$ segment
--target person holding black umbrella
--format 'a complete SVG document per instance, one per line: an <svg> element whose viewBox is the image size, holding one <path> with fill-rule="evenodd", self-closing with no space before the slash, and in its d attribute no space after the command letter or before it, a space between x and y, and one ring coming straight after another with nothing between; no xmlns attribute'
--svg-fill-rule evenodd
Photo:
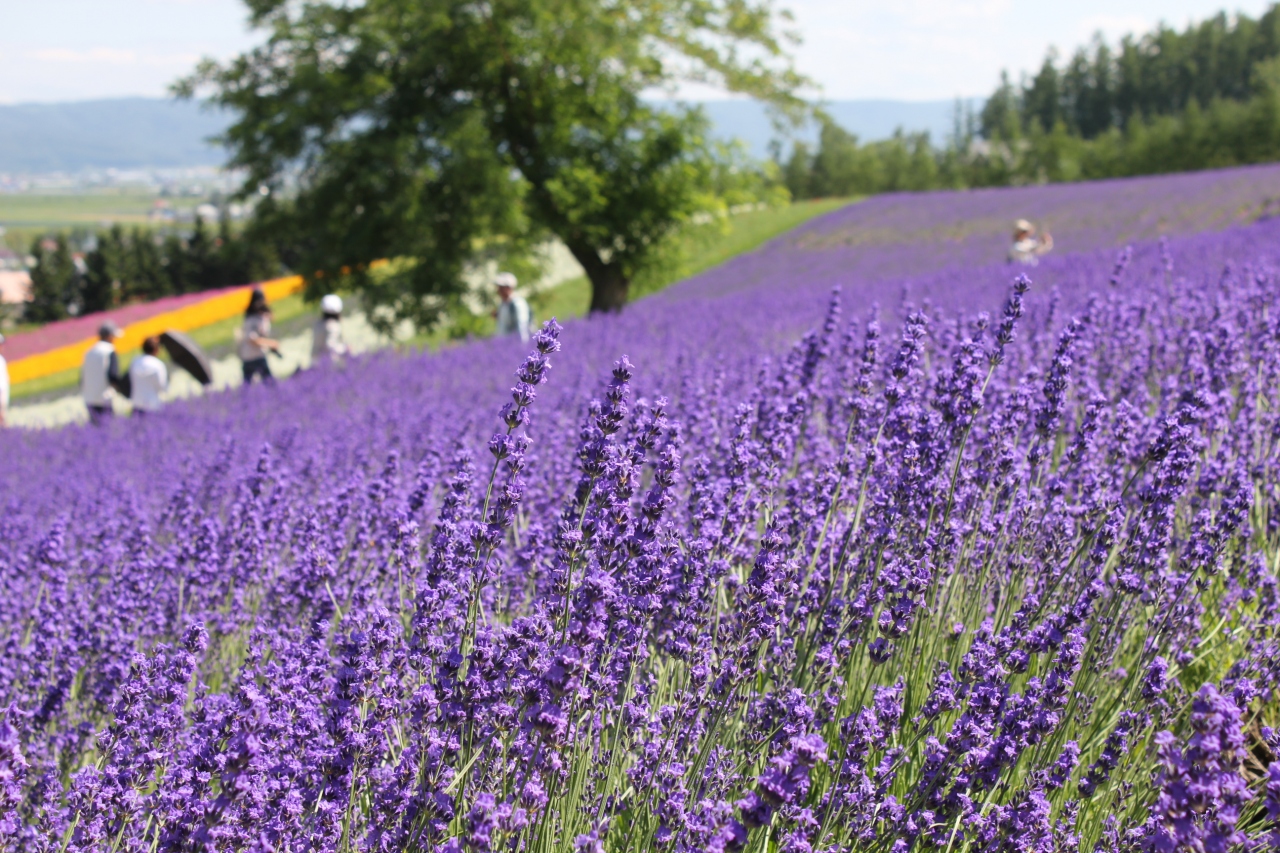
<svg viewBox="0 0 1280 853"><path fill-rule="evenodd" d="M129 371L132 403L135 417L158 412L162 406L161 395L168 390L168 372L164 362L157 357L161 347L160 338L152 336L143 341L143 353L130 364Z"/></svg>
<svg viewBox="0 0 1280 853"><path fill-rule="evenodd" d="M274 381L266 358L269 352L278 352L279 342L268 336L271 328L271 311L263 291L256 287L252 292L249 304L247 308L238 346L238 354L242 362L242 369L244 381L247 386L256 377L261 378L264 383Z"/></svg>

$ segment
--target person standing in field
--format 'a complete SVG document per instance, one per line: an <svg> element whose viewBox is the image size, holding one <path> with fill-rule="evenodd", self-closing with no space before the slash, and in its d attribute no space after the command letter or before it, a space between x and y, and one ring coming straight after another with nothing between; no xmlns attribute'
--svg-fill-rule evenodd
<svg viewBox="0 0 1280 853"><path fill-rule="evenodd" d="M1008 256L1009 261L1031 266L1038 265L1039 257L1050 251L1053 247L1053 237L1046 231L1038 235L1035 225L1025 219L1019 219L1015 224L1013 239Z"/></svg>
<svg viewBox="0 0 1280 853"><path fill-rule="evenodd" d="M256 376L264 382L274 381L266 358L269 352L278 352L279 342L269 336L271 325L271 310L261 289L256 288L252 291L249 304L246 311L238 345L238 354L242 362L242 372L244 381L247 386Z"/></svg>
<svg viewBox="0 0 1280 853"><path fill-rule="evenodd" d="M500 304L494 314L496 321L496 335L501 336L518 335L523 342L527 342L530 337L531 311L527 300L514 293L517 282L516 276L508 272L500 272L495 276L494 283L500 300Z"/></svg>
<svg viewBox="0 0 1280 853"><path fill-rule="evenodd" d="M342 299L337 294L328 294L321 301L321 316L313 328L312 357L312 364L339 359L348 354L348 348L343 338L341 319L343 307Z"/></svg>
<svg viewBox="0 0 1280 853"><path fill-rule="evenodd" d="M0 429L7 425L7 415L10 399L10 382L7 367L7 363L2 354L0 354ZM0 347L4 344L5 338L3 334L0 334Z"/></svg>
<svg viewBox="0 0 1280 853"><path fill-rule="evenodd" d="M162 406L161 395L168 390L168 375L166 366L157 356L161 346L159 338L154 336L146 339L142 344L143 354L131 363L129 369L131 396L135 416L142 416L159 411Z"/></svg>
<svg viewBox="0 0 1280 853"><path fill-rule="evenodd" d="M118 358L114 342L121 334L119 327L108 319L99 328L99 339L86 353L83 361L80 380L82 396L88 410L91 424L102 425L113 416L113 405L114 389L121 381Z"/></svg>

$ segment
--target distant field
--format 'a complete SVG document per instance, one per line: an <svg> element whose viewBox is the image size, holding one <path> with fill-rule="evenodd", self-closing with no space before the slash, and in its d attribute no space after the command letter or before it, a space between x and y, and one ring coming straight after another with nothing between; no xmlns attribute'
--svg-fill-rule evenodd
<svg viewBox="0 0 1280 853"><path fill-rule="evenodd" d="M852 199L818 199L795 203L783 208L773 208L740 214L710 225L689 227L680 238L679 259L673 267L634 287L633 298L639 298L710 269L743 253L752 251L768 241L816 217L851 204ZM533 305L537 318L542 319L554 316L561 318L586 315L590 302L590 287L586 277L578 277L534 296Z"/></svg>
<svg viewBox="0 0 1280 853"><path fill-rule="evenodd" d="M26 251L33 237L52 231L79 229L96 230L117 223L126 225L145 224L158 196L153 190L115 188L92 192L33 194L0 194L0 227L5 227L5 242L13 249ZM199 198L168 198L168 202L176 210L190 210L204 200Z"/></svg>

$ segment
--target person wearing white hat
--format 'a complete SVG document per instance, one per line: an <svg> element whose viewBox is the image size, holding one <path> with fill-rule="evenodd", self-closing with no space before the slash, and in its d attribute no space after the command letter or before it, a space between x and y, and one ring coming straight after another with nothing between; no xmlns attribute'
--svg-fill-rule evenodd
<svg viewBox="0 0 1280 853"><path fill-rule="evenodd" d="M514 293L517 282L515 275L509 272L499 272L494 279L494 284L501 302L494 314L496 321L496 334L500 336L517 335L526 343L530 338L531 312L528 302L522 297Z"/></svg>
<svg viewBox="0 0 1280 853"><path fill-rule="evenodd" d="M123 333L112 320L106 320L99 328L99 339L86 353L82 364L81 379L81 390L92 424L101 425L113 415L113 389L121 384L122 379L114 342Z"/></svg>
<svg viewBox="0 0 1280 853"><path fill-rule="evenodd" d="M1020 219L1015 222L1013 240L1008 256L1009 261L1031 266L1037 265L1040 256L1053 249L1053 237L1046 231L1039 235L1034 224L1025 219Z"/></svg>
<svg viewBox="0 0 1280 853"><path fill-rule="evenodd" d="M321 315L313 328L312 355L312 365L325 361L339 359L347 354L349 350L344 340L341 323L343 304L342 298L335 294L327 294L321 301Z"/></svg>
<svg viewBox="0 0 1280 853"><path fill-rule="evenodd" d="M0 354L0 428L5 427L7 420L7 415L10 399L10 382L7 367L7 363L2 354ZM0 334L0 345L4 345L5 339L3 334Z"/></svg>

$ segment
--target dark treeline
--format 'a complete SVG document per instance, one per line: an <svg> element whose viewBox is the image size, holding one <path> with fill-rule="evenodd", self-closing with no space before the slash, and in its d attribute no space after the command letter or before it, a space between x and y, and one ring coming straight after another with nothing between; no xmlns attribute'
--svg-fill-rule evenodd
<svg viewBox="0 0 1280 853"><path fill-rule="evenodd" d="M190 235L162 234L139 227L127 232L119 224L96 236L87 252L75 253L70 235L36 238L30 252L35 261L32 271L32 300L24 307L23 318L30 322L48 322L163 297L258 281L276 275L281 269L274 249L262 243L236 235L224 217L215 233L198 218Z"/></svg>
<svg viewBox="0 0 1280 853"><path fill-rule="evenodd" d="M1220 14L1180 32L1164 26L1142 36L1125 36L1116 47L1097 37L1063 63L1052 49L1036 74L1014 84L1006 74L978 116L958 108L951 137L938 146L924 134L898 134L891 139L867 144L827 121L816 149L798 143L782 168L789 190L798 198L940 188L956 188L1089 179L1190 170L1280 160L1280 7L1277 3L1258 19Z"/></svg>

